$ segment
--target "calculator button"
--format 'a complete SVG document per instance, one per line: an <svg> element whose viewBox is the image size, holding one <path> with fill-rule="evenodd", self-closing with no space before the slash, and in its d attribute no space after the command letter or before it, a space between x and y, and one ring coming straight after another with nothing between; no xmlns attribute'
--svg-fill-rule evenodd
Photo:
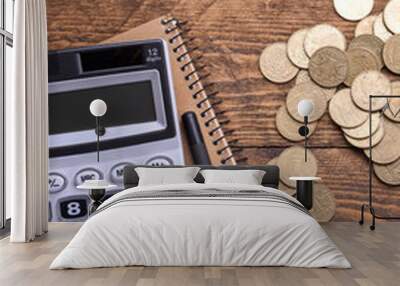
<svg viewBox="0 0 400 286"><path fill-rule="evenodd" d="M61 219L67 220L71 220L75 219L77 220L82 219L86 217L88 213L88 201L86 196L71 196L73 197L68 197L64 198L58 202L59 211L60 213Z"/></svg>
<svg viewBox="0 0 400 286"><path fill-rule="evenodd" d="M49 192L51 193L55 193L61 191L65 188L66 184L66 179L61 175L57 173L50 173L48 176Z"/></svg>
<svg viewBox="0 0 400 286"><path fill-rule="evenodd" d="M90 168L82 170L79 172L78 172L75 178L75 183L77 187L87 180L98 180L102 179L102 174L98 171L94 169Z"/></svg>
<svg viewBox="0 0 400 286"><path fill-rule="evenodd" d="M165 156L156 156L151 158L144 164L146 165L157 166L172 165L172 160L169 158Z"/></svg>
<svg viewBox="0 0 400 286"><path fill-rule="evenodd" d="M111 180L116 184L122 184L123 180L123 171L124 167L129 163L120 163L116 165L111 169Z"/></svg>

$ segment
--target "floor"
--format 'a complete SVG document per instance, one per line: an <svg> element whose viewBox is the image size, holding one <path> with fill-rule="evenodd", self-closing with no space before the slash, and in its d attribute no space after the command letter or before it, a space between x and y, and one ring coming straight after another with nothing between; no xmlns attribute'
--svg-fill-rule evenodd
<svg viewBox="0 0 400 286"><path fill-rule="evenodd" d="M8 236L9 236L10 232L11 219L7 219L5 223L4 228L0 228L0 240Z"/></svg>
<svg viewBox="0 0 400 286"><path fill-rule="evenodd" d="M40 285L73 285L80 286L97 285L129 285L144 286L165 285L169 286L194 285L260 286L265 285L344 285L348 286L355 285L367 286L376 285L399 285L400 261L400 223L379 223L375 232L369 231L368 226L360 226L356 223L342 222L335 222L322 226L345 254L353 265L353 269L348 270L326 269L306 269L275 267L135 267L102 269L50 271L48 267L53 258L59 253L80 227L81 223L50 223L50 230L47 235L29 244L9 244L8 237L0 241L0 285L5 286L27 285L31 286Z"/></svg>

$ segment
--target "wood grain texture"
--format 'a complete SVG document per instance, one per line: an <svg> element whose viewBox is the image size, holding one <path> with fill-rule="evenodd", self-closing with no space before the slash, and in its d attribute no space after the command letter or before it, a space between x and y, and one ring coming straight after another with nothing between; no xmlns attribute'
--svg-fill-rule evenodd
<svg viewBox="0 0 400 286"><path fill-rule="evenodd" d="M345 35L348 42L354 35L354 31L357 23L344 21L335 13L331 0L308 1L286 0L204 0L200 1L178 0L94 0L90 1L72 0L47 0L49 50L92 45L167 13L189 22L190 36L196 37L195 44L201 47L200 51L203 55L202 63L207 65L220 96L225 102L216 108L226 111L225 116L231 120L226 128L236 130L228 136L228 140L239 139L238 147L244 147L242 154L249 157L248 164L258 164L265 163L285 148L294 144L281 137L275 127L275 116L280 106L284 104L287 92L294 83L276 85L263 78L258 66L259 56L266 45L280 41L287 41L290 35L297 30L325 22L337 26ZM337 201L337 219L358 219L358 207L367 197L367 161L359 150L353 149L345 140L340 130L325 113L310 141L320 162L319 174L335 194ZM399 189L375 183L379 212L393 213L400 212ZM375 0L374 13L381 12L387 1L382 0ZM381 207L385 201L387 206L385 212Z"/></svg>
<svg viewBox="0 0 400 286"><path fill-rule="evenodd" d="M125 267L76 270L48 270L51 262L67 244L80 227L82 223L49 223L49 233L37 239L31 243L16 243L10 244L8 238L0 241L0 285L7 286L50 286L54 285L61 286L73 285L86 286L116 285L147 286L182 286L186 285L213 286L265 286L269 285L280 286L343 285L350 286L354 285L393 286L398 285L398 273L400 269L400 241L399 223L383 223L378 225L375 232L370 232L367 226L362 227L352 222L335 222L321 225L331 238L343 252L352 265L353 269L315 269L279 267Z"/></svg>

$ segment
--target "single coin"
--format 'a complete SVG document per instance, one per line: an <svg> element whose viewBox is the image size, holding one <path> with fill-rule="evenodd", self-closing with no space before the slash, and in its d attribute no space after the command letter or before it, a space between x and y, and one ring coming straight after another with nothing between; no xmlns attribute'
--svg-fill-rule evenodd
<svg viewBox="0 0 400 286"><path fill-rule="evenodd" d="M356 139L351 137L344 133L344 136L347 141L353 146L357 148L364 149L368 148L370 143L369 136L367 138L361 139ZM372 135L371 140L371 146L373 147L379 144L383 139L385 132L384 128L382 123L380 123L378 130Z"/></svg>
<svg viewBox="0 0 400 286"><path fill-rule="evenodd" d="M305 149L299 146L295 146L286 149L282 152L278 158L277 164L280 169L280 178L284 184L292 188L296 188L296 182L289 179L290 177L303 176L308 176L313 177L317 175L318 166L317 161L315 157L311 151L307 148L307 162L305 162Z"/></svg>
<svg viewBox="0 0 400 286"><path fill-rule="evenodd" d="M384 65L382 55L383 51L384 43L380 38L374 35L361 35L353 39L349 45L349 49L358 48L364 48L374 53L379 64L379 69L383 68Z"/></svg>
<svg viewBox="0 0 400 286"><path fill-rule="evenodd" d="M300 71L296 77L296 79L295 84L297 85L301 83L305 83L308 82L313 84L317 87L321 89L326 96L327 101L330 101L333 96L334 96L336 92L336 88L325 88L321 86L320 86L313 81L309 75L309 72L306 70L300 70Z"/></svg>
<svg viewBox="0 0 400 286"><path fill-rule="evenodd" d="M348 72L346 80L344 82L347 86L351 86L355 78L360 74L365 71L374 70L380 70L378 57L376 57L374 53L364 48L358 47L360 48L352 48L347 51L347 56L349 64Z"/></svg>
<svg viewBox="0 0 400 286"><path fill-rule="evenodd" d="M304 47L304 43L305 35L307 34L308 30L309 29L301 29L303 30L299 30L292 34L288 41L287 48L288 57L294 65L300 68L307 69L308 67L309 62L309 58L305 52Z"/></svg>
<svg viewBox="0 0 400 286"><path fill-rule="evenodd" d="M372 148L372 162L379 164L389 164L395 161L400 158L399 137L400 139L400 125L383 117L382 119L384 130L384 136L380 143ZM369 150L367 149L363 151L368 158L369 156Z"/></svg>
<svg viewBox="0 0 400 286"><path fill-rule="evenodd" d="M343 128L342 126L342 130L346 135L355 139L364 139L369 137L370 122L369 115L368 118L364 123L357 127L353 128ZM379 112L372 113L371 120L372 123L371 126L371 134L375 134L379 128L381 115Z"/></svg>
<svg viewBox="0 0 400 286"><path fill-rule="evenodd" d="M354 103L359 107L364 110L369 111L369 95L392 95L391 86L391 82L385 75L378 71L366 71L357 76L353 82L351 89L351 93ZM382 109L385 105L387 101L383 98L373 98L371 105L371 111L376 111Z"/></svg>
<svg viewBox="0 0 400 286"><path fill-rule="evenodd" d="M304 140L304 136L300 136L298 129L304 125L297 121L292 118L287 111L286 106L281 106L277 113L276 118L276 126L279 133L285 138L291 141L295 142ZM309 132L308 136L311 136L315 130L317 126L317 122L308 124Z"/></svg>
<svg viewBox="0 0 400 286"><path fill-rule="evenodd" d="M280 180L278 188L281 192L282 191L291 196L294 196L296 193L296 188L294 188L287 186L281 181ZM269 165L277 165L278 159L278 157L276 157L272 159L266 164Z"/></svg>
<svg viewBox="0 0 400 286"><path fill-rule="evenodd" d="M383 59L386 66L390 71L396 74L400 74L400 34L392 37L385 43L383 50Z"/></svg>
<svg viewBox="0 0 400 286"><path fill-rule="evenodd" d="M296 77L295 83L296 85L299 84L308 82L312 82L312 80L310 76L309 77L309 72L306 70L300 70Z"/></svg>
<svg viewBox="0 0 400 286"><path fill-rule="evenodd" d="M374 35L378 36L383 42L385 42L394 35L386 28L386 27L383 20L383 15L382 13L378 15L373 25L373 29Z"/></svg>
<svg viewBox="0 0 400 286"><path fill-rule="evenodd" d="M391 32L395 34L400 33L400 1L398 0L392 0L390 1L389 1L384 9L383 16L384 22L386 26Z"/></svg>
<svg viewBox="0 0 400 286"><path fill-rule="evenodd" d="M350 92L350 89L343 89L338 91L332 99L329 104L329 112L330 116L335 123L342 127L348 128L352 128L357 127L363 124L368 118L368 113L360 109L353 103Z"/></svg>
<svg viewBox="0 0 400 286"><path fill-rule="evenodd" d="M343 18L350 21L358 21L364 18L371 13L372 10L374 5L374 0L334 0L334 7L337 13Z"/></svg>
<svg viewBox="0 0 400 286"><path fill-rule="evenodd" d="M378 16L368 16L357 24L355 31L355 35L356 37L364 34L373 34L373 24L377 17Z"/></svg>
<svg viewBox="0 0 400 286"><path fill-rule="evenodd" d="M322 183L314 182L313 189L313 206L310 212L313 217L319 222L328 222L332 220L335 214L336 208L336 201L333 192L331 192L327 186Z"/></svg>
<svg viewBox="0 0 400 286"><path fill-rule="evenodd" d="M319 85L311 78L308 70L300 70L300 71L296 77L295 84L297 85L303 83L312 83L316 86L320 88L326 93L328 98L331 99L336 92L336 88L326 88Z"/></svg>
<svg viewBox="0 0 400 286"><path fill-rule="evenodd" d="M396 97L392 98L388 98L387 101L387 105L384 111L384 115L392 121L400 123L400 98ZM392 95L395 96L400 96L400 81L396 81L391 83L392 87Z"/></svg>
<svg viewBox="0 0 400 286"><path fill-rule="evenodd" d="M324 87L330 88L335 87L341 84L347 78L349 65L348 60L346 53L339 49L334 47L325 47L320 49L314 53L310 60L309 69L310 77L318 84Z"/></svg>
<svg viewBox="0 0 400 286"><path fill-rule="evenodd" d="M281 191L282 191L291 196L294 196L296 193L296 188L294 188L287 186L281 181L280 180L278 189ZM266 164L269 165L277 165L278 159L278 157L276 157L272 159Z"/></svg>
<svg viewBox="0 0 400 286"><path fill-rule="evenodd" d="M320 24L311 28L307 33L304 40L304 48L307 54L310 58L318 49L329 46L335 47L345 52L346 46L346 39L342 32L335 27L331 25L327 24Z"/></svg>
<svg viewBox="0 0 400 286"><path fill-rule="evenodd" d="M278 157L276 157L272 159L266 164L269 165L277 165Z"/></svg>
<svg viewBox="0 0 400 286"><path fill-rule="evenodd" d="M390 185L400 185L400 158L392 163L385 165L374 164L374 171L377 177L383 182Z"/></svg>
<svg viewBox="0 0 400 286"><path fill-rule="evenodd" d="M297 67L292 64L287 55L287 45L281 42L279 43L275 43L265 48L262 53L260 59L260 68L262 73L266 78L275 83L284 83L289 81L293 79L297 74L299 70Z"/></svg>
<svg viewBox="0 0 400 286"><path fill-rule="evenodd" d="M298 104L301 100L306 99L311 100L314 105L314 111L310 114L308 119L310 123L318 120L322 117L325 112L327 108L327 100L325 95L322 90L311 83L303 83L293 87L289 92L286 101L287 109L291 117L300 123L304 122L304 118L298 113Z"/></svg>

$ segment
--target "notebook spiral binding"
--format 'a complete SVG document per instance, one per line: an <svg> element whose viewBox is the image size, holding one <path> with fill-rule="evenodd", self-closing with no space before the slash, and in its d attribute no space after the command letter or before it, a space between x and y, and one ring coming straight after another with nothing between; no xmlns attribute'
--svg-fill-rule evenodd
<svg viewBox="0 0 400 286"><path fill-rule="evenodd" d="M200 82L210 76L210 73L202 74L198 73L206 68L205 64L198 67L196 63L203 57L199 56L190 57L194 51L198 50L197 46L190 47L189 45L196 39L192 37L185 39L183 38L191 30L184 27L188 21L180 21L176 18L172 17L168 17L161 20L161 24L165 26L165 33L169 35L169 43L174 46L172 50L176 55L176 59L180 64L181 71L185 73L185 79L188 83L188 88L193 91L192 97L196 102L196 106L201 110L200 115L205 121L205 126L208 130L208 134L211 138L213 144L220 147L216 153L221 157L220 163L224 165L228 163L233 164L247 160L247 158L234 159L234 154L241 152L240 148L231 149L229 142L225 138L225 136L233 133L233 130L224 128L224 126L230 122L226 118L218 120L225 112L214 109L224 101L221 99L216 99L218 92L209 90L215 85L212 83L203 84ZM218 132L220 137L214 137Z"/></svg>

